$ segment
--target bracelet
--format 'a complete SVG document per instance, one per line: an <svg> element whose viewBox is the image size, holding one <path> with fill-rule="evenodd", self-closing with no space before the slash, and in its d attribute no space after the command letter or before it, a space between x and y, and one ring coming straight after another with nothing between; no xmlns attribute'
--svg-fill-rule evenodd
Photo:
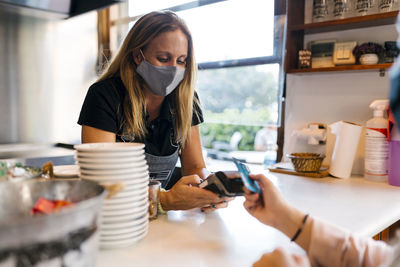
<svg viewBox="0 0 400 267"><path fill-rule="evenodd" d="M306 214L303 219L302 222L301 226L298 229L291 240L291 242L294 242L298 237L302 231L306 222L307 218L308 218L309 214Z"/></svg>
<svg viewBox="0 0 400 267"><path fill-rule="evenodd" d="M160 214L165 214L168 212L164 210L162 206L161 202L160 200L157 204L158 212ZM163 188L160 188L160 192L165 192L167 191Z"/></svg>

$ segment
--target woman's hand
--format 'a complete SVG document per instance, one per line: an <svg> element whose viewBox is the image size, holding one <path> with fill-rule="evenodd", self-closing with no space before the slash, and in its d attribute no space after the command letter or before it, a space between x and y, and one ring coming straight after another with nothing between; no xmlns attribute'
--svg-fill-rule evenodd
<svg viewBox="0 0 400 267"><path fill-rule="evenodd" d="M281 248L277 248L273 252L264 254L258 261L253 264L253 267L266 267L270 266L279 267L309 267L311 266L309 260L306 255L303 255L291 254L287 252Z"/></svg>
<svg viewBox="0 0 400 267"><path fill-rule="evenodd" d="M209 212L219 208L227 207L228 203L232 198L228 198L220 197L216 194L208 190L199 188L197 187L201 180L198 175L183 176L168 192L162 192L161 195L161 199L160 199L163 209L168 210L185 210L195 208L201 208L205 212Z"/></svg>
<svg viewBox="0 0 400 267"><path fill-rule="evenodd" d="M256 175L250 174L249 177L257 181L262 191L262 194L257 194L250 191L246 188L244 188L246 201L244 203L245 208L252 216L256 217L259 221L263 223L271 226L276 227L278 223L278 216L289 208L288 204L280 192L267 177L261 174Z"/></svg>
<svg viewBox="0 0 400 267"><path fill-rule="evenodd" d="M305 216L305 214L289 204L280 192L267 177L261 174L257 175L252 175L251 173L250 177L258 182L262 192L261 194L254 193L245 188L245 195L246 201L244 202L244 206L249 213L263 223L273 227L280 231L290 238L293 238L298 229L303 223ZM305 251L308 251L311 237L312 220L309 217L299 237L297 238L296 243L300 245Z"/></svg>

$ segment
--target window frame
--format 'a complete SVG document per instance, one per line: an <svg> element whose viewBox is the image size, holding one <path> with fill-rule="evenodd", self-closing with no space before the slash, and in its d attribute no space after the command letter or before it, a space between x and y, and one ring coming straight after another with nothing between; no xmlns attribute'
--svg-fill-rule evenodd
<svg viewBox="0 0 400 267"><path fill-rule="evenodd" d="M285 97L285 85L286 75L284 72L283 65L286 30L286 0L274 0L274 34L273 55L269 56L253 57L249 58L233 59L198 63L198 67L199 71L204 70L247 66L251 66L271 64L279 64L278 85L278 120L277 124L278 128L278 138L277 142L278 146L277 157L278 162L282 157L284 137L284 121L285 111L284 107ZM115 26L118 28L123 27L127 27L130 22L135 21L144 14L130 17L127 13L128 12L127 3L124 4L120 5L119 12L120 18L112 19L111 20L109 15L106 21L100 12L98 17L102 18L102 23L99 22L98 26L103 33L102 39L99 38L99 58L105 55L101 48L102 47L111 47L109 37L111 28ZM167 8L160 10L170 10L176 12L187 10L213 4L228 1L230 0L197 0ZM101 29L101 24L106 24L109 30L108 35L104 31L104 25ZM108 61L111 57L112 48L107 54Z"/></svg>
<svg viewBox="0 0 400 267"><path fill-rule="evenodd" d="M284 25L279 22L279 18L282 14L282 10L284 5L282 0L275 0L274 7L274 47L272 56L266 56L247 58L223 60L219 61L205 62L198 63L199 70L223 68L244 66L248 66L268 64L283 64L282 58L283 59L282 53L283 49L283 27ZM183 11L208 5L223 2L230 1L228 0L197 0L163 9L161 10L170 10L176 12ZM132 16L133 17L128 16L117 19L112 20L110 23L110 27L118 25L122 25L127 24L140 18L143 14ZM276 30L278 26L280 28Z"/></svg>

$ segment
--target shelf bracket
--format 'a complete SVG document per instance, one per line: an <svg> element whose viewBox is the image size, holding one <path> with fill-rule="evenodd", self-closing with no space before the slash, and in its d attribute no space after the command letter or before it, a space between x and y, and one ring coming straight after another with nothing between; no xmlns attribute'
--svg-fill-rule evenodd
<svg viewBox="0 0 400 267"><path fill-rule="evenodd" d="M380 77L384 77L385 75L386 69L382 68L380 69L379 70L379 75Z"/></svg>

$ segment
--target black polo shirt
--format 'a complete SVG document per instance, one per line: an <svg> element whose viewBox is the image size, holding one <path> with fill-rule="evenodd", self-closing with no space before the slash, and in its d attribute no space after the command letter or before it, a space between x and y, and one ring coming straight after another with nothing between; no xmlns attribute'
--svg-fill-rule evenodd
<svg viewBox="0 0 400 267"><path fill-rule="evenodd" d="M89 88L80 113L78 124L90 126L99 129L116 133L116 142L140 142L145 144L145 149L147 153L157 156L166 156L175 152L177 144L174 141L174 123L175 119L173 101L171 101L171 95L167 96L163 102L159 116L148 124L146 119L146 123L147 133L143 140L133 136L127 136L122 134L124 128L123 121L123 104L126 93L126 90L120 77L115 77L98 82L94 84ZM198 105L194 104L192 125L197 125L203 122L203 117L201 109ZM194 97L198 98L196 93Z"/></svg>

